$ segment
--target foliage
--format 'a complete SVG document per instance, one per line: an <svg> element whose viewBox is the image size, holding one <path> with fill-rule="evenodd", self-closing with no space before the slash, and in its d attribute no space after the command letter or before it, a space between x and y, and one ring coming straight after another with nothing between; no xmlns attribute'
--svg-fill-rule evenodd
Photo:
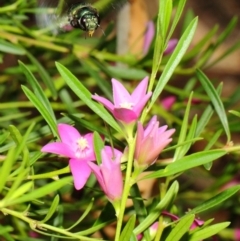
<svg viewBox="0 0 240 241"><path fill-rule="evenodd" d="M216 80L207 76L207 70L240 47L239 41L216 58L210 58L229 36L237 23L235 16L220 35L216 25L195 45L191 47L191 42L197 29L198 17L191 18L190 11L184 11L186 0L160 0L158 16L154 23L156 27L155 37L146 55L139 56L128 53L120 56L113 51L117 37L113 37L111 26L105 30L105 35L88 38L77 29L54 36L45 29L38 29L34 23L34 15L40 12L35 0L25 1L9 1L0 7L0 59L1 63L0 86L1 99L0 108L1 115L0 148L0 199L1 240L93 240L127 240L136 241L142 236L142 240L173 240L210 240L214 235L221 240L236 240L234 236L239 224L234 221L239 215L239 145L234 145L232 136L239 133L239 88L227 100L221 97L221 92L224 86ZM104 145L112 146L123 153L121 168L123 174L124 184L121 200L116 201L108 195L102 182L100 190L95 178L92 174L83 189L76 191L73 185L73 178L66 158L42 153L41 148L49 142L59 141L60 135L58 127L59 122L74 125L81 133L94 132L94 147L97 163L103 169L106 164L101 152ZM152 95L141 114L131 126L120 120L91 98L94 93L100 93L110 100L113 96L110 82L111 78L121 79L125 87L131 92L141 79L149 76L148 92ZM146 166L139 164L134 156L137 120L145 125L153 115L157 116L161 124L175 129L170 145L162 151L160 157ZM153 194L146 197L141 194L140 184L147 180L155 180L155 187ZM163 54L174 35L179 41L171 54ZM172 96L176 98L172 106L165 106L161 103L165 96ZM192 229L193 222L199 219L204 220L204 224ZM156 221L158 224L156 230L150 231ZM223 213L228 214L221 219L216 218ZM181 80L181 87L175 84ZM177 36L177 28L182 34ZM176 215L176 219L172 219L172 214Z"/></svg>

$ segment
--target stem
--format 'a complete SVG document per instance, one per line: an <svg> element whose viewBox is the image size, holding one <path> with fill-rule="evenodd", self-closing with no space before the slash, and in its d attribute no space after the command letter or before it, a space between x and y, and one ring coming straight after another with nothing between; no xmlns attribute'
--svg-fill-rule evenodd
<svg viewBox="0 0 240 241"><path fill-rule="evenodd" d="M165 227L164 226L164 222L163 224L164 221L162 216L160 216L159 219L157 231L154 241L160 241L162 233Z"/></svg>
<svg viewBox="0 0 240 241"><path fill-rule="evenodd" d="M47 173L35 175L28 176L27 179L32 179L30 180L38 179L49 178L53 178L61 174L69 173L70 171L69 166L66 167L59 170L54 171Z"/></svg>
<svg viewBox="0 0 240 241"><path fill-rule="evenodd" d="M115 241L119 241L124 215L127 200L130 190L131 187L134 183L134 179L133 181L131 175L132 173L133 159L135 147L135 138L131 137L128 140L129 151L128 155L128 159L126 173L125 181L124 185L123 194L121 201L119 214L117 218L117 224L115 237Z"/></svg>
<svg viewBox="0 0 240 241"><path fill-rule="evenodd" d="M65 235L69 237L77 238L79 240L90 241L94 241L98 240L94 238L89 238L78 234L72 233L64 229L53 226L43 223L40 221L35 220L28 217L27 217L25 213L19 212L6 208L2 208L1 210L4 214L4 215L8 214L18 218L28 223L33 230L38 231L39 229L42 230L51 230L51 231Z"/></svg>

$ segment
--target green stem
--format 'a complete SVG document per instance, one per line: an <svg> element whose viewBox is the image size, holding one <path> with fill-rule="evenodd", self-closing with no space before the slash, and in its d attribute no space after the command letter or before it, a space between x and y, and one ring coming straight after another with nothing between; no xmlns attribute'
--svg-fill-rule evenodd
<svg viewBox="0 0 240 241"><path fill-rule="evenodd" d="M123 193L121 201L119 214L117 218L117 224L115 237L115 241L119 241L124 215L127 200L130 190L131 187L134 183L134 179L133 181L131 175L132 173L133 159L135 147L135 138L131 137L128 140L129 151L128 154L128 159L126 173L125 181L124 186Z"/></svg>
<svg viewBox="0 0 240 241"><path fill-rule="evenodd" d="M56 171L54 171L47 173L35 175L28 176L27 179L31 179L32 180L37 179L52 178L53 178L61 174L70 173L70 169L69 166L66 166L66 167Z"/></svg>
<svg viewBox="0 0 240 241"><path fill-rule="evenodd" d="M19 212L6 208L2 208L1 211L6 215L10 215L18 218L28 223L33 230L38 231L38 229L43 230L50 230L54 232L62 234L69 237L77 238L79 240L90 241L94 241L98 240L94 238L89 238L81 235L69 232L67 230L53 226L43 223L42 223L39 221L27 217L25 213Z"/></svg>
<svg viewBox="0 0 240 241"><path fill-rule="evenodd" d="M157 232L155 237L154 241L159 241L161 238L161 236L165 227L164 228L163 217L161 216L160 215L159 219Z"/></svg>

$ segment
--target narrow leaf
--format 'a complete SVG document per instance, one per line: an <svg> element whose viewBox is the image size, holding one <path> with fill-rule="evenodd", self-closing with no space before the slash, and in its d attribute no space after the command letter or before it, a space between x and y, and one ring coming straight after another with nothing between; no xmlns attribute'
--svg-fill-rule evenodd
<svg viewBox="0 0 240 241"><path fill-rule="evenodd" d="M40 63L30 52L26 52L26 53L28 57L34 65L38 70L38 72L41 77L43 81L51 92L52 95L54 99L56 99L58 95L57 94L56 87L55 89L54 83L48 73L43 67Z"/></svg>
<svg viewBox="0 0 240 241"><path fill-rule="evenodd" d="M39 99L42 104L51 115L52 119L56 120L55 119L55 116L52 108L50 103L48 99L45 95L43 90L42 89L42 88L32 73L27 67L28 66L24 65L20 60L19 63L19 64L22 71L25 75L27 79L29 84L30 84L32 88L34 93L38 99Z"/></svg>
<svg viewBox="0 0 240 241"><path fill-rule="evenodd" d="M222 230L229 226L230 224L230 222L225 222L221 223L215 224L205 228L203 228L200 230L195 232L189 237L189 241L196 241L203 240L209 237L211 237L218 233Z"/></svg>
<svg viewBox="0 0 240 241"><path fill-rule="evenodd" d="M22 86L22 88L25 94L28 98L34 105L38 110L48 124L51 129L54 136L57 137L58 137L57 126L55 118L54 119L48 110L47 110L41 101L27 88L28 87Z"/></svg>
<svg viewBox="0 0 240 241"><path fill-rule="evenodd" d="M0 52L8 53L16 55L24 55L25 53L25 49L23 49L20 45L19 47L16 43L14 44L8 42L3 40L0 40Z"/></svg>
<svg viewBox="0 0 240 241"><path fill-rule="evenodd" d="M227 136L227 141L230 142L231 138L231 134L229 128L229 126L227 118L223 104L216 90L210 81L207 77L202 71L198 70L197 71L196 73L201 83L208 95L219 117L224 129Z"/></svg>
<svg viewBox="0 0 240 241"><path fill-rule="evenodd" d="M60 198L59 199L59 195L56 195L52 203L51 204L51 205L47 213L47 214L43 220L39 222L43 223L47 222L52 216L55 212L58 207Z"/></svg>
<svg viewBox="0 0 240 241"><path fill-rule="evenodd" d="M94 153L95 151L96 159L99 166L102 163L101 158L101 151L104 147L104 143L100 135L96 132L94 132L93 140L94 144Z"/></svg>
<svg viewBox="0 0 240 241"><path fill-rule="evenodd" d="M117 123L109 113L105 110L103 106L97 103L91 99L92 94L85 88L82 84L69 70L59 63L56 63L57 68L59 72L63 78L75 94L91 109L107 123L117 131L122 133L122 131Z"/></svg>
<svg viewBox="0 0 240 241"><path fill-rule="evenodd" d="M183 235L189 231L192 224L194 220L195 216L196 215L188 214L179 221L176 226L170 233L167 238L166 241L176 241L180 240L183 236Z"/></svg>
<svg viewBox="0 0 240 241"><path fill-rule="evenodd" d="M161 92L171 77L175 69L181 60L183 56L188 48L190 44L196 29L197 25L197 18L195 18L189 25L180 39L177 45L163 71L160 78L157 83L157 85L153 93L151 100L150 106L152 106L158 98Z"/></svg>
<svg viewBox="0 0 240 241"><path fill-rule="evenodd" d="M70 227L64 230L68 230L68 231L72 229L78 225L83 219L84 221L84 218L88 215L91 210L93 205L94 199L92 199L90 203L88 205L84 212L76 222Z"/></svg>
<svg viewBox="0 0 240 241"><path fill-rule="evenodd" d="M214 207L218 205L229 198L233 195L240 190L240 185L237 185L223 191L210 199L202 203L202 204L195 208L190 211L189 213L195 214L200 213Z"/></svg>
<svg viewBox="0 0 240 241"><path fill-rule="evenodd" d="M134 215L132 215L125 226L120 236L120 241L123 241L130 240L130 239L132 235L133 230L135 225L136 220L136 216Z"/></svg>
<svg viewBox="0 0 240 241"><path fill-rule="evenodd" d="M15 200L19 197L23 195L24 194L29 191L29 189L33 186L33 182L32 181L28 181L30 182L27 182L23 184L13 193L12 194L7 201L7 202L11 202Z"/></svg>
<svg viewBox="0 0 240 241"><path fill-rule="evenodd" d="M8 205L12 205L20 203L32 201L32 200L40 198L54 192L58 190L64 186L69 184L72 182L72 178L71 176L69 177L65 177L59 180L52 182L33 191L29 193L24 195L17 199L9 201L7 204Z"/></svg>
<svg viewBox="0 0 240 241"><path fill-rule="evenodd" d="M210 151L204 151L192 154L188 156L183 157L183 158L172 163L168 165L165 169L157 171L148 175L144 176L143 179L154 178L165 177L173 175L198 166L203 165L209 162L216 160L227 153L226 151L222 150L212 150Z"/></svg>
<svg viewBox="0 0 240 241"><path fill-rule="evenodd" d="M154 222L159 216L161 212L162 211L168 208L168 206L170 206L175 199L179 189L179 185L177 181L174 181L173 183L168 190L165 195L152 211L149 214L133 231L135 235L137 235L143 232L154 223Z"/></svg>
<svg viewBox="0 0 240 241"><path fill-rule="evenodd" d="M183 120L181 127L181 128L178 140L178 144L179 144L185 141L187 133L188 127L188 122L190 110L192 100L193 92L190 95L187 105ZM177 148L174 154L173 161L177 161L175 160L182 158L184 154L185 154L183 150L185 147L186 146L181 146ZM181 152L181 156L180 154Z"/></svg>
<svg viewBox="0 0 240 241"><path fill-rule="evenodd" d="M2 163L3 163L0 169L0 193L1 193L7 181L7 179L12 169L12 167L14 163L16 160L15 152L16 150L12 148L13 149L10 149L5 159Z"/></svg>
<svg viewBox="0 0 240 241"><path fill-rule="evenodd" d="M179 0L177 5L177 9L175 14L174 17L171 27L169 31L168 37L167 38L167 42L169 41L179 21L185 6L186 0Z"/></svg>

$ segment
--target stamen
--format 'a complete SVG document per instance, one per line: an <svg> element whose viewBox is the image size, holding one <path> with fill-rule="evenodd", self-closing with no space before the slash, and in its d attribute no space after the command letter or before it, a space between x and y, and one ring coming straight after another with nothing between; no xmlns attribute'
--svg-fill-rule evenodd
<svg viewBox="0 0 240 241"><path fill-rule="evenodd" d="M122 103L121 102L120 107L128 109L131 109L129 110L133 109L134 104L132 103L124 102L126 103Z"/></svg>
<svg viewBox="0 0 240 241"><path fill-rule="evenodd" d="M79 147L82 152L84 149L89 147L88 142L85 138L82 137L77 140L78 147Z"/></svg>

